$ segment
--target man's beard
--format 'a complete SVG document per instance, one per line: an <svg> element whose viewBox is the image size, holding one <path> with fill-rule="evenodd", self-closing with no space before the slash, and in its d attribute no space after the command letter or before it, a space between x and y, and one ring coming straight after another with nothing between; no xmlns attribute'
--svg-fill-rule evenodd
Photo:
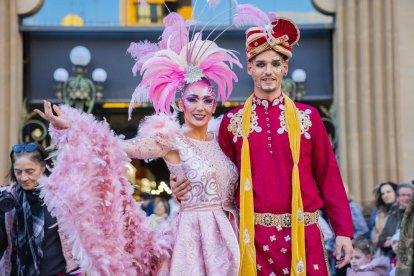
<svg viewBox="0 0 414 276"><path fill-rule="evenodd" d="M277 91L278 85L273 86L271 87L265 88L261 85L256 86L261 89L264 93L269 93L269 94L274 92Z"/></svg>

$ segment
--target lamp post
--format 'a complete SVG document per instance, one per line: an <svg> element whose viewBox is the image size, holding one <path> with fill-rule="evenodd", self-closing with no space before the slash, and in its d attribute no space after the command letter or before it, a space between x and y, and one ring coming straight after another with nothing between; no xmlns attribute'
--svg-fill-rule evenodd
<svg viewBox="0 0 414 276"><path fill-rule="evenodd" d="M296 99L297 101L301 101L305 92L304 87L305 89L304 81L305 83L306 77L306 72L302 69L295 69L292 73L291 79L292 77L292 79L296 85Z"/></svg>
<svg viewBox="0 0 414 276"><path fill-rule="evenodd" d="M304 83L306 79L306 72L302 69L295 69L292 73L291 78L284 78L282 82L282 91L288 95L292 100L297 101L301 101L305 92L304 87L305 89Z"/></svg>
<svg viewBox="0 0 414 276"><path fill-rule="evenodd" d="M74 75L69 77L69 74L67 70L63 68L59 68L55 70L53 75L55 80L58 82L56 95L59 100L63 100L64 103L86 112L91 113L96 101L102 99L102 83L106 81L107 75L106 71L104 69L100 68L95 69L92 73L92 77L93 81L85 76L87 69L86 67L89 63L91 59L91 53L85 46L75 46L70 53L70 59L73 65L72 70Z"/></svg>

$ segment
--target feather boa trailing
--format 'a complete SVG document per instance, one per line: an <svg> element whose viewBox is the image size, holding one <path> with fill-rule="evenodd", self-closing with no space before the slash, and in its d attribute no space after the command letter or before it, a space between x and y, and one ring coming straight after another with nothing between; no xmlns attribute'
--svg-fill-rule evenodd
<svg viewBox="0 0 414 276"><path fill-rule="evenodd" d="M51 127L50 132L55 144L58 148L58 157L51 175L46 178L42 179L44 201L53 215L57 218L60 230L68 236L73 247L72 253L79 264L81 270L91 275L155 275L158 267L162 261L169 258L171 251L172 237L166 231L156 232L150 227L145 214L140 208L132 196L132 188L126 177L126 163L130 161L126 154L122 151L120 139L112 132L106 122L97 122L91 114L81 114L76 110L63 105L62 110L66 116L72 120L72 126L66 130L58 130Z"/></svg>

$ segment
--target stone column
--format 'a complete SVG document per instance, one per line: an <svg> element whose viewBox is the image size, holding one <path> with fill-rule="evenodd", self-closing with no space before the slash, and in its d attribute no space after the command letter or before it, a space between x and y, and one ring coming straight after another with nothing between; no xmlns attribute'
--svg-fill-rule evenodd
<svg viewBox="0 0 414 276"><path fill-rule="evenodd" d="M18 29L19 27L16 1L10 0L0 0L0 35L3 39L0 39L0 126L0 170L1 184L5 183L5 179L9 166L9 160L8 155L11 145L17 142L18 127L19 123L20 110L22 103L22 68L23 64L22 39Z"/></svg>
<svg viewBox="0 0 414 276"><path fill-rule="evenodd" d="M377 183L389 180L399 182L408 180L414 177L414 168L409 164L414 164L414 108L409 105L414 103L414 93L410 93L410 88L414 87L413 59L409 53L414 43L414 2L410 0L312 0L319 11L335 15L335 29L333 39L334 64L335 102L337 106L340 166L343 178L348 185L351 193L358 202L365 204L372 200L372 191Z"/></svg>
<svg viewBox="0 0 414 276"><path fill-rule="evenodd" d="M8 155L11 145L17 143L18 139L18 131L20 116L20 110L23 102L22 98L23 76L23 54L22 37L19 31L19 16L29 15L37 11L41 6L43 1L38 0L34 1L26 0L0 0L0 94L0 180L0 185L5 183L5 177L9 168L9 160Z"/></svg>

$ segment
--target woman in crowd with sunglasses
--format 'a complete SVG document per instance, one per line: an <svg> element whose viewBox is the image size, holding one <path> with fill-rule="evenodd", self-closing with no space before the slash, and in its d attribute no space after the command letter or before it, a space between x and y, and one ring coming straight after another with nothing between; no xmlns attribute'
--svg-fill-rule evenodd
<svg viewBox="0 0 414 276"><path fill-rule="evenodd" d="M43 175L47 175L50 161L45 150L41 145L31 143L14 145L10 153L11 166L9 175L11 182L8 186L1 188L0 197L0 275L16 275L20 276L35 275L63 275L76 269L77 265L71 255L72 249L66 239L59 231L59 222L53 217L40 197L39 180Z"/></svg>

